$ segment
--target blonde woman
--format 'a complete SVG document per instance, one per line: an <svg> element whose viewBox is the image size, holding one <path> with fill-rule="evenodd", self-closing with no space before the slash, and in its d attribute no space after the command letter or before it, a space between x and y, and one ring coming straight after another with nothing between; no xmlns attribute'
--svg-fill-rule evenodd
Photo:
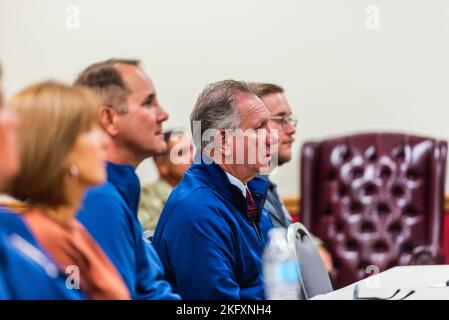
<svg viewBox="0 0 449 320"><path fill-rule="evenodd" d="M97 244L75 217L87 189L104 182L106 178L105 157L106 137L96 123L98 108L101 102L95 94L86 88L66 86L55 82L44 82L30 87L22 91L11 100L9 106L18 115L21 125L19 132L19 146L21 171L8 187L9 195L27 204L27 209L22 213L22 217L33 236L55 262L59 270L71 272L74 287L79 283L81 291L90 299L130 299L130 294L121 276Z"/></svg>
<svg viewBox="0 0 449 320"><path fill-rule="evenodd" d="M7 299L84 299L83 294L78 290L70 290L66 285L66 276L63 272L59 272L56 266L37 243L20 217L7 208L0 206L0 300ZM19 169L19 162L17 146L17 131L19 123L14 113L4 108L2 91L0 86L0 190L2 193L5 183L16 175Z"/></svg>

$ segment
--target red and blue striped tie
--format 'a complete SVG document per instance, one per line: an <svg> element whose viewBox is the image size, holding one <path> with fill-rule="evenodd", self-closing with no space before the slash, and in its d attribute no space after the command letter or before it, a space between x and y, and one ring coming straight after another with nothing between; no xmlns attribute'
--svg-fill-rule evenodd
<svg viewBox="0 0 449 320"><path fill-rule="evenodd" d="M256 222L258 213L257 212L257 206L255 202L249 189L247 187L246 191L247 207L247 216L252 222Z"/></svg>

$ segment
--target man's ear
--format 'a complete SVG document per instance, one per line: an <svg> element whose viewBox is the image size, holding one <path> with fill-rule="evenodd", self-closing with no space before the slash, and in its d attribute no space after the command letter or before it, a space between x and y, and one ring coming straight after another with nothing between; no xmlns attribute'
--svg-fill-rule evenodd
<svg viewBox="0 0 449 320"><path fill-rule="evenodd" d="M226 133L225 129L220 129L219 131L218 129L215 138L216 143L217 147L222 155L226 157L232 154L232 145L231 147L232 138L226 135Z"/></svg>
<svg viewBox="0 0 449 320"><path fill-rule="evenodd" d="M110 107L106 106L101 106L99 110L99 122L102 128L112 137L113 137L117 135L119 131L118 126L118 119L119 115L118 114L115 110Z"/></svg>

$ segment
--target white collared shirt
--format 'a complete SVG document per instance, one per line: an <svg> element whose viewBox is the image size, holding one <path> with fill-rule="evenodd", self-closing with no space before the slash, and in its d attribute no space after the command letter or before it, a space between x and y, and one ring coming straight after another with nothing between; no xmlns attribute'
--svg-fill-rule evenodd
<svg viewBox="0 0 449 320"><path fill-rule="evenodd" d="M225 171L226 174L228 178L231 183L232 184L237 187L241 190L245 198L246 198L246 185L245 185L238 179L232 175Z"/></svg>

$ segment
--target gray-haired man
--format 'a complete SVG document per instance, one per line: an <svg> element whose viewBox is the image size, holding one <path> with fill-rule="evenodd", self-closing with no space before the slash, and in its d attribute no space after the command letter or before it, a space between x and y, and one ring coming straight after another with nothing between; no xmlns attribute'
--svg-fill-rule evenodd
<svg viewBox="0 0 449 320"><path fill-rule="evenodd" d="M267 181L256 176L269 165L271 144L277 137L270 133L268 125L270 114L263 102L244 83L232 80L226 80L207 86L200 95L191 116L191 122L195 144L201 151L196 158L197 162L188 169L178 187L174 189L162 213L153 238L153 243L167 270L168 279L177 291L186 299L264 299L262 273L262 253L267 242L267 233L272 224L267 212L263 207L268 186ZM208 141L206 136L213 137L213 142ZM201 128L196 128L197 123L201 123Z"/></svg>

